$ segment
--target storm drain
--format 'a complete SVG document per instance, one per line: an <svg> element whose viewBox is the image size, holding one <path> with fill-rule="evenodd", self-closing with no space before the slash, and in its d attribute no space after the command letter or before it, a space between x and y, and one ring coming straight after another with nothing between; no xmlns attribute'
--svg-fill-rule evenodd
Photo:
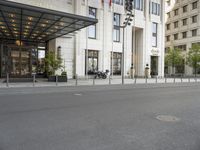
<svg viewBox="0 0 200 150"><path fill-rule="evenodd" d="M176 122L180 121L180 118L174 117L176 116L164 115L159 115L155 118L161 121L168 122Z"/></svg>

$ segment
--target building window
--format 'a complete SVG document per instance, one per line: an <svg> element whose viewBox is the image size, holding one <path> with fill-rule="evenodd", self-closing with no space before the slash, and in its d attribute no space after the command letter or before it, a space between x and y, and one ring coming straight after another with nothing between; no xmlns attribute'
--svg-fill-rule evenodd
<svg viewBox="0 0 200 150"><path fill-rule="evenodd" d="M160 4L152 2L152 14L157 15L159 16L160 14Z"/></svg>
<svg viewBox="0 0 200 150"><path fill-rule="evenodd" d="M167 24L166 26L167 30L170 30L170 24Z"/></svg>
<svg viewBox="0 0 200 150"><path fill-rule="evenodd" d="M184 6L183 7L183 13L187 12L187 5L186 5Z"/></svg>
<svg viewBox="0 0 200 150"><path fill-rule="evenodd" d="M183 58L182 61L180 64L180 65L175 66L175 73L180 74L184 74L185 72L185 67L184 63L185 65L185 60Z"/></svg>
<svg viewBox="0 0 200 150"><path fill-rule="evenodd" d="M186 51L186 45L180 45L177 47L175 47L183 51Z"/></svg>
<svg viewBox="0 0 200 150"><path fill-rule="evenodd" d="M197 1L196 1L192 3L192 9L196 9L197 7Z"/></svg>
<svg viewBox="0 0 200 150"><path fill-rule="evenodd" d="M88 50L88 55L87 53L87 49L86 52L86 56L85 54L87 61L87 63L84 63L88 66L85 68L89 70L86 70L88 74L94 74L94 72L98 70L98 51L94 50Z"/></svg>
<svg viewBox="0 0 200 150"><path fill-rule="evenodd" d="M178 28L178 21L177 21L175 22L174 23L174 28Z"/></svg>
<svg viewBox="0 0 200 150"><path fill-rule="evenodd" d="M88 37L91 38L96 39L96 24L94 25L92 25L88 27ZM97 9L95 8L89 7L89 17L92 18L96 18L96 13Z"/></svg>
<svg viewBox="0 0 200 150"><path fill-rule="evenodd" d="M120 42L120 14L114 13L113 18L114 31L113 32L113 41L116 42Z"/></svg>
<svg viewBox="0 0 200 150"><path fill-rule="evenodd" d="M195 36L197 36L197 29L193 29L195 30L192 30L192 34L193 38Z"/></svg>
<svg viewBox="0 0 200 150"><path fill-rule="evenodd" d="M157 47L157 36L158 28L158 24L153 22L152 25L152 45L153 47Z"/></svg>
<svg viewBox="0 0 200 150"><path fill-rule="evenodd" d="M193 16L192 17L192 23L197 23L197 15Z"/></svg>
<svg viewBox="0 0 200 150"><path fill-rule="evenodd" d="M183 26L187 25L187 18L186 18L182 20L183 24Z"/></svg>
<svg viewBox="0 0 200 150"><path fill-rule="evenodd" d="M174 35L174 40L178 40L178 33L177 33L175 34Z"/></svg>
<svg viewBox="0 0 200 150"><path fill-rule="evenodd" d="M167 37L166 35L166 40L167 42L170 41L170 35L168 35Z"/></svg>
<svg viewBox="0 0 200 150"><path fill-rule="evenodd" d="M187 38L187 32L182 32L182 36L183 40L185 38Z"/></svg>
<svg viewBox="0 0 200 150"><path fill-rule="evenodd" d="M134 5L133 3L133 5L135 9L140 10L142 11L143 9L143 0L133 0Z"/></svg>
<svg viewBox="0 0 200 150"><path fill-rule="evenodd" d="M174 16L177 16L178 14L178 9L174 10Z"/></svg>
<svg viewBox="0 0 200 150"><path fill-rule="evenodd" d="M112 3L120 5L123 5L123 0L112 0Z"/></svg>
<svg viewBox="0 0 200 150"><path fill-rule="evenodd" d="M166 47L165 49L165 53L168 53L170 49L170 47Z"/></svg>
<svg viewBox="0 0 200 150"><path fill-rule="evenodd" d="M121 75L121 69L122 57L122 53L117 52L113 52L113 53L111 51L111 69L110 68L111 72L111 75L113 72L113 75ZM113 57L112 55L113 54Z"/></svg>
<svg viewBox="0 0 200 150"><path fill-rule="evenodd" d="M177 45L179 46L174 46L174 49L178 49L182 51L186 51L186 45Z"/></svg>

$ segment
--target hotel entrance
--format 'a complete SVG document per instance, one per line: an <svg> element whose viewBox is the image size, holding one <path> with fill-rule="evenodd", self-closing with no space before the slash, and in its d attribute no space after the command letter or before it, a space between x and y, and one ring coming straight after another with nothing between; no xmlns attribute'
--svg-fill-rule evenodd
<svg viewBox="0 0 200 150"><path fill-rule="evenodd" d="M18 77L16 78L23 77L31 77L32 73L35 73L39 75L44 75L45 71L45 64L44 60L45 56L45 47L39 46L38 46L35 44L30 44L24 43L20 46L19 46L15 43L3 43L1 47L1 53L0 58L1 66L0 75L1 77L5 77L8 72L11 78L12 77Z"/></svg>
<svg viewBox="0 0 200 150"><path fill-rule="evenodd" d="M48 48L56 54L57 50L55 49L56 45L48 44L53 40L57 38L67 38L76 31L89 26L97 23L99 21L96 19L67 13L39 7L8 1L0 1L0 65L0 77L6 77L8 72L10 77L31 77L32 73L36 73L36 75L45 75L45 64L44 60L46 52L48 52Z"/></svg>

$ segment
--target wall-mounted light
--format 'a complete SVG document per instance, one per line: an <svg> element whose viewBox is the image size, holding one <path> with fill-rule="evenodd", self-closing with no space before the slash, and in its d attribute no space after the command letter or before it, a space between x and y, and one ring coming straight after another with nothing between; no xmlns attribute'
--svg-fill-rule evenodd
<svg viewBox="0 0 200 150"><path fill-rule="evenodd" d="M57 59L61 59L61 46L58 46L57 49Z"/></svg>

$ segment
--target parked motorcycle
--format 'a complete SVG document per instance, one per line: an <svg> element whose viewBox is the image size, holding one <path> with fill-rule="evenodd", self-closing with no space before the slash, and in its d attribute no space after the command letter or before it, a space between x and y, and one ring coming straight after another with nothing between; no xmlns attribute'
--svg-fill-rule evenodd
<svg viewBox="0 0 200 150"><path fill-rule="evenodd" d="M94 76L95 80L97 78L101 78L99 79L103 78L101 79L106 79L109 72L109 70L104 71L106 72L101 71L97 71L93 74L96 74Z"/></svg>

